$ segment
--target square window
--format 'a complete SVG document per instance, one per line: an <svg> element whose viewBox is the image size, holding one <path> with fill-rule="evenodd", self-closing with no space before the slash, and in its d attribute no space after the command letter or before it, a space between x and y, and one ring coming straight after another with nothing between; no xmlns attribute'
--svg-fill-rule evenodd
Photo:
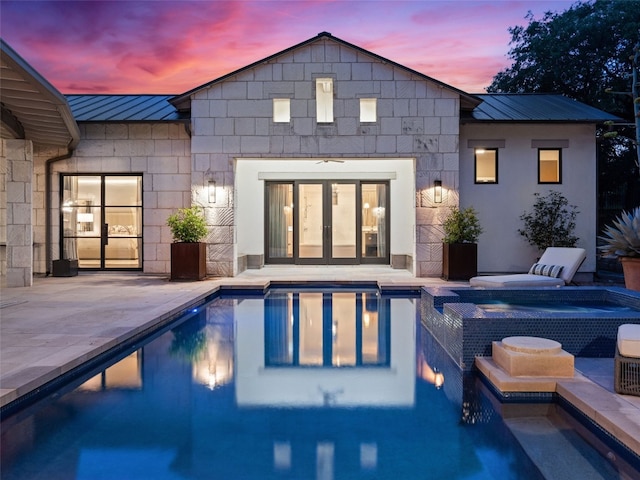
<svg viewBox="0 0 640 480"><path fill-rule="evenodd" d="M498 183L498 149L489 149L477 148L474 153L475 161L475 183Z"/></svg>
<svg viewBox="0 0 640 480"><path fill-rule="evenodd" d="M334 121L333 116L333 78L316 78L316 96L317 118L317 123L331 123Z"/></svg>
<svg viewBox="0 0 640 480"><path fill-rule="evenodd" d="M273 121L280 123L286 123L290 122L290 99L287 98L283 99L273 98Z"/></svg>
<svg viewBox="0 0 640 480"><path fill-rule="evenodd" d="M377 122L377 98L360 98L360 122Z"/></svg>
<svg viewBox="0 0 640 480"><path fill-rule="evenodd" d="M542 184L553 183L561 183L561 149L538 149L538 183Z"/></svg>

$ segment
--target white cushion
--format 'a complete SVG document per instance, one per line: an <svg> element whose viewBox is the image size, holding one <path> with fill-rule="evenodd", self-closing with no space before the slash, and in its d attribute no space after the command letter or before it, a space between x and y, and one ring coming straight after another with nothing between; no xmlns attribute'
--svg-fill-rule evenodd
<svg viewBox="0 0 640 480"><path fill-rule="evenodd" d="M508 275L488 276L480 276L471 278L469 282L471 287L485 287L489 288L504 287L526 287L565 286L565 281L561 278L554 278L540 275L528 274L512 274Z"/></svg>
<svg viewBox="0 0 640 480"><path fill-rule="evenodd" d="M622 356L636 358L640 358L640 324L625 324L618 327L617 343L618 351Z"/></svg>

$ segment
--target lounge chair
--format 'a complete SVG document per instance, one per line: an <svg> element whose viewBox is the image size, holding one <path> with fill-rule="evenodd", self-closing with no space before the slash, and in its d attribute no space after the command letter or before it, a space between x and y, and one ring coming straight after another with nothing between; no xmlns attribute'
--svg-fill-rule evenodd
<svg viewBox="0 0 640 480"><path fill-rule="evenodd" d="M532 266L528 273L491 276L478 276L471 278L469 282L472 287L484 287L488 288L505 287L556 286L563 286L569 284L580 266L586 257L586 249L567 247L548 247L541 258Z"/></svg>

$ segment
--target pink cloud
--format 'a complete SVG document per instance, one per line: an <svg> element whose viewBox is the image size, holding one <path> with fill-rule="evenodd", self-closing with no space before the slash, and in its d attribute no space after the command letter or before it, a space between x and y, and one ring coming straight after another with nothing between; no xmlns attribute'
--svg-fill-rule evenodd
<svg viewBox="0 0 640 480"><path fill-rule="evenodd" d="M138 1L120 2L98 1L54 1L32 2L3 1L1 26L4 39L35 68L64 93L96 92L113 93L180 93L280 51L325 31L356 45L461 89L478 92L488 85L495 74L510 63L506 56L510 37L506 28L525 23L524 16L534 6L539 17L544 10L563 10L572 4L567 0L531 2L511 1L337 1L303 1Z"/></svg>

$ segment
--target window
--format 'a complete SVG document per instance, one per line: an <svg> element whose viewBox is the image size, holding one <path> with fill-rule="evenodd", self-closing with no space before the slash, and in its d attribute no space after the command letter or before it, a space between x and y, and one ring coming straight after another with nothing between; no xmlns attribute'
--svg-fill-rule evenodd
<svg viewBox="0 0 640 480"><path fill-rule="evenodd" d="M494 148L492 149L476 148L474 152L475 154L475 183L498 183L498 149Z"/></svg>
<svg viewBox="0 0 640 480"><path fill-rule="evenodd" d="M329 78L316 78L316 96L317 118L317 123L332 123L334 119L333 118L333 79Z"/></svg>
<svg viewBox="0 0 640 480"><path fill-rule="evenodd" d="M544 149L538 149L538 183L542 184L551 183L561 183L561 149Z"/></svg>
<svg viewBox="0 0 640 480"><path fill-rule="evenodd" d="M287 98L283 99L277 98L273 98L273 122L279 122L286 123L290 122L290 99Z"/></svg>
<svg viewBox="0 0 640 480"><path fill-rule="evenodd" d="M377 98L360 98L360 122L377 122Z"/></svg>

